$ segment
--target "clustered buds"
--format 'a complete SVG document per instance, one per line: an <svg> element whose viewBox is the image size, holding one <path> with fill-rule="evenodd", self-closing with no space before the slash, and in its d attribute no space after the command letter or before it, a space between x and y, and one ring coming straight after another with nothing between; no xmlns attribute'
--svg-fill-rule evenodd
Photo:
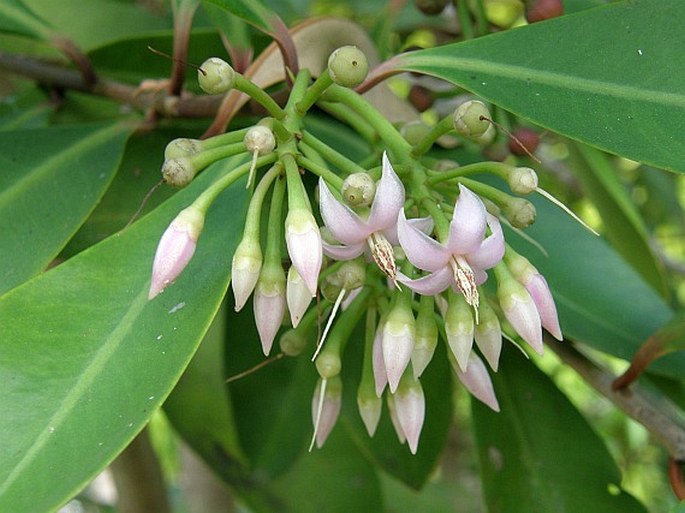
<svg viewBox="0 0 685 513"><path fill-rule="evenodd" d="M497 133L486 104L475 99L461 103L454 113L430 128L421 122L405 124L396 136L395 158L407 160L395 169L384 151L379 166L365 172L309 133L301 119L327 88L344 99L356 93L331 86L331 82L351 89L363 82L369 69L367 59L357 47L345 46L331 53L326 71L307 88L309 74L295 76L292 90L303 96L289 100L283 110L218 57L206 60L197 76L203 91L221 95L235 86L259 98L272 116L251 127L202 140L178 138L167 145L162 172L167 184L177 187L187 186L206 167L229 156L240 155L236 168L226 171L173 220L161 238L154 259L149 296L151 300L178 278L193 256L209 205L225 188L247 174L250 198L243 233L231 259L231 281L236 311L242 310L252 296L255 322L263 353L268 356L276 339L281 352L292 357L305 354L313 360L320 378L312 397L313 444L321 447L334 427L342 405L344 353L347 345L359 342L353 334L364 323L364 361L356 397L359 414L370 436L374 435L382 415L383 395L397 436L413 455L417 452L427 410L422 379L441 341L455 376L474 397L499 412L499 406L488 368L497 372L504 337L525 342L537 353L543 353L543 328L559 340L563 338L551 289L537 268L505 243L501 221L522 229L536 220L534 203L517 196L540 191L535 170L502 162L474 164L461 168L456 162L437 161L423 156L433 141L454 128L465 144L487 144ZM512 195L470 178L471 174L485 171L506 180ZM310 171L318 176L318 207L310 198L314 182L302 178ZM440 12L446 1L416 2L426 12ZM497 287L482 287L493 273Z"/></svg>

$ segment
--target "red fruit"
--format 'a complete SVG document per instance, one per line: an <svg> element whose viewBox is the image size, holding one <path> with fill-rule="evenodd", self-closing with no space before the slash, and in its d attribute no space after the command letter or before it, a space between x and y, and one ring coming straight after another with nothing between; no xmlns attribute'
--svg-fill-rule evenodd
<svg viewBox="0 0 685 513"><path fill-rule="evenodd" d="M519 156L525 156L534 152L539 144L539 137L538 133L531 129L526 127L518 127L513 130L509 138L509 148L512 153Z"/></svg>
<svg viewBox="0 0 685 513"><path fill-rule="evenodd" d="M530 24L531 23L542 21L563 15L564 9L562 0L528 0L526 7L526 18Z"/></svg>

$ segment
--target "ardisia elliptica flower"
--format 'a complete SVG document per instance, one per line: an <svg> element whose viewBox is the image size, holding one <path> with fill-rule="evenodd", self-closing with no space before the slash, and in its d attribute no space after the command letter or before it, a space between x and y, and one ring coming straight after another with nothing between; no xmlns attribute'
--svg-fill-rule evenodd
<svg viewBox="0 0 685 513"><path fill-rule="evenodd" d="M309 290L312 296L316 295L318 279L322 262L322 244L320 232L312 213L304 208L290 208L285 221L285 236L287 248L293 265Z"/></svg>
<svg viewBox="0 0 685 513"><path fill-rule="evenodd" d="M460 194L454 208L452 221L450 222L448 239L445 244L439 243L408 222L401 208L397 226L399 241L409 261L418 268L432 273L419 279L411 279L401 273L397 280L423 295L435 295L447 289L450 285L456 286L471 307L477 308L479 303L477 286L483 283L487 278L486 270L495 266L504 256L504 238L498 219L486 212L485 206L478 196L459 183ZM485 238L486 226L490 228L491 234Z"/></svg>
<svg viewBox="0 0 685 513"><path fill-rule="evenodd" d="M179 276L191 259L195 251L198 238L203 229L205 214L198 208L192 205L179 213L169 226L162 236L156 250L153 266L151 283L148 295L149 300L153 298L163 291L165 287Z"/></svg>
<svg viewBox="0 0 685 513"><path fill-rule="evenodd" d="M402 209L405 198L404 186L393 169L385 152L382 159L382 175L375 193L370 213L367 219L363 219L350 208L335 198L323 179L320 179L320 208L323 221L335 239L343 244L339 246L323 243L326 254L338 260L348 260L363 254L366 248L370 248L371 254L378 267L394 282L397 278L397 270L391 243L388 239L395 239L394 235L398 214Z"/></svg>

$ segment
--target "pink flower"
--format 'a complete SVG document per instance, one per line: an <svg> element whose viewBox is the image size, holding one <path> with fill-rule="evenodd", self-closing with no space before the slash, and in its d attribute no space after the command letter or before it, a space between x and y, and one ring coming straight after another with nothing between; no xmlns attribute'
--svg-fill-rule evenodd
<svg viewBox="0 0 685 513"><path fill-rule="evenodd" d="M450 222L448 239L444 245L431 238L407 221L403 210L400 210L397 227L399 241L409 261L416 267L432 273L419 279L411 279L400 273L398 280L420 294L427 295L435 295L447 289L450 285L457 288L464 296L469 305L478 307L478 295L477 286L483 283L487 278L485 270L494 267L504 256L504 239L499 221L493 216L487 213L484 205L478 196L460 184L460 194L454 208L452 221ZM485 238L486 226L490 228L491 234Z"/></svg>
<svg viewBox="0 0 685 513"><path fill-rule="evenodd" d="M350 208L336 198L329 189L324 180L320 178L320 204L321 214L325 224L335 239L343 244L338 246L324 243L324 250L326 254L338 260L348 260L363 254L368 246L378 267L394 282L398 276L391 243L389 239L394 239L398 213L402 210L405 197L404 186L394 171L385 153L382 160L382 175L375 193L370 213L367 219L363 219Z"/></svg>
<svg viewBox="0 0 685 513"><path fill-rule="evenodd" d="M197 241L204 225L204 213L192 205L181 211L171 223L162 236L156 250L153 264L151 285L149 290L148 299L152 299L164 290L166 286L175 280L185 268L195 252Z"/></svg>
<svg viewBox="0 0 685 513"><path fill-rule="evenodd" d="M304 208L291 208L288 212L285 222L285 236L287 249L294 267L306 285L312 296L316 295L318 279L322 262L322 247L320 231L311 212Z"/></svg>

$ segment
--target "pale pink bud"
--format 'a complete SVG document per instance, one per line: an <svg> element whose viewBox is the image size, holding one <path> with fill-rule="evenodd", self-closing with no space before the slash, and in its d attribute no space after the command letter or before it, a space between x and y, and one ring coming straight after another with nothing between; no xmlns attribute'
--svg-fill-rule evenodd
<svg viewBox="0 0 685 513"><path fill-rule="evenodd" d="M518 334L539 354L543 354L543 348L541 322L539 314L536 306L527 290L520 284L513 279L505 286L498 287L498 298L501 306L506 318Z"/></svg>
<svg viewBox="0 0 685 513"><path fill-rule="evenodd" d="M414 348L411 357L413 371L416 378L420 377L430 361L431 361L438 342L438 330L435 318L432 312L428 315L420 311L416 321L416 339Z"/></svg>
<svg viewBox="0 0 685 513"><path fill-rule="evenodd" d="M455 358L457 363L462 371L466 371L474 339L474 322L470 307L462 295L449 291L449 305L445 317L445 330L450 349Z"/></svg>
<svg viewBox="0 0 685 513"><path fill-rule="evenodd" d="M278 266L265 266L257 283L254 296L254 311L255 321L264 354L268 356L276 335L282 323L286 308L285 287L285 275L279 264Z"/></svg>
<svg viewBox="0 0 685 513"><path fill-rule="evenodd" d="M326 380L319 380L316 387L312 400L312 419L316 435L316 444L318 448L322 447L336 423L341 408L342 382L339 376L335 376ZM321 396L321 388L325 381L325 389L321 408L319 407ZM319 415L319 409L321 410Z"/></svg>
<svg viewBox="0 0 685 513"><path fill-rule="evenodd" d="M322 244L319 229L313 216L309 210L302 208L294 208L289 210L285 222L285 235L288 252L293 265L304 281L312 296L316 295L318 279L322 262Z"/></svg>
<svg viewBox="0 0 685 513"><path fill-rule="evenodd" d="M374 339L372 351L372 363L374 378L376 394L380 398L387 384L387 374L383 358L383 353L382 344L384 323L380 323L377 328Z"/></svg>
<svg viewBox="0 0 685 513"><path fill-rule="evenodd" d="M383 329L382 344L382 353L390 391L395 393L401 377L410 361L415 342L415 320L410 309L398 303L389 313Z"/></svg>
<svg viewBox="0 0 685 513"><path fill-rule="evenodd" d="M164 290L166 286L177 278L188 264L195 252L197 241L204 225L204 213L192 205L181 211L171 223L162 236L157 247L153 263L152 276L148 299L152 299Z"/></svg>
<svg viewBox="0 0 685 513"><path fill-rule="evenodd" d="M369 391L365 390L362 385L359 386L357 397L357 403L359 412L370 437L373 437L380 419L382 410L382 401L379 397L375 395L373 390Z"/></svg>
<svg viewBox="0 0 685 513"><path fill-rule="evenodd" d="M402 380L397 392L394 396L396 416L408 443L411 453L416 454L420 435L423 425L425 417L425 399L423 390L419 381L413 377L412 373L408 372Z"/></svg>
<svg viewBox="0 0 685 513"><path fill-rule="evenodd" d="M288 271L287 277L286 294L287 303L293 328L298 326L310 303L312 298L310 291L295 268L291 266Z"/></svg>
<svg viewBox="0 0 685 513"><path fill-rule="evenodd" d="M399 442L403 445L406 441L406 437L403 430L398 418L396 409L395 396L394 394L389 394L386 396L386 400L392 424L398 437Z"/></svg>
<svg viewBox="0 0 685 513"><path fill-rule="evenodd" d="M479 315L479 324L475 325L474 337L476 344L492 369L496 372L498 368L499 359L502 346L502 333L499 321L495 312L486 301L482 301L478 309Z"/></svg>
<svg viewBox="0 0 685 513"><path fill-rule="evenodd" d="M454 362L452 366L458 378L469 392L475 397L495 411L499 413L500 409L489 374L483 362L473 351L469 357L468 370L463 373Z"/></svg>
<svg viewBox="0 0 685 513"><path fill-rule="evenodd" d="M251 237L243 237L234 254L232 261L232 273L231 282L235 300L235 312L240 311L244 306L254 289L260 274L263 260L261 248L258 240L255 240Z"/></svg>

